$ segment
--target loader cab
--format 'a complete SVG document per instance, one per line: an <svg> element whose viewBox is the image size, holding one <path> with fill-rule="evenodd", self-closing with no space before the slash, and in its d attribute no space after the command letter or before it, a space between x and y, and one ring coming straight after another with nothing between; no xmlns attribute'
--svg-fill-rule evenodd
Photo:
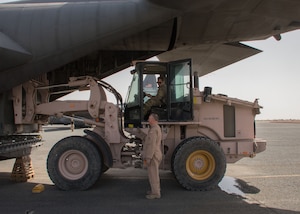
<svg viewBox="0 0 300 214"><path fill-rule="evenodd" d="M136 63L135 68L132 72L132 80L125 103L124 118L124 122L125 128L141 127L142 122L147 121L147 117L150 113L155 113L159 115L159 121L164 122L190 121L193 120L193 101L192 86L191 63L191 59L171 62L153 62L145 61ZM158 77L162 77L165 81L166 92L165 103L158 105L151 106L147 116L145 115L143 111L145 103L151 98L143 95L147 94L156 95L159 88L157 84Z"/></svg>

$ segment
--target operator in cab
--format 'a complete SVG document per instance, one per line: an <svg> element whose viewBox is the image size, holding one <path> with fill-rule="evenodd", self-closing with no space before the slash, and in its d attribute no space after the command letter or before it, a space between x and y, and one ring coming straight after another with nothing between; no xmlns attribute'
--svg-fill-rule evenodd
<svg viewBox="0 0 300 214"><path fill-rule="evenodd" d="M149 94L145 94L145 96L149 97L150 99L146 101L146 102L143 107L143 112L144 118L148 118L146 117L150 114L150 110L152 106L159 106L166 105L166 102L167 88L165 84L165 79L163 76L159 76L157 80L158 88L157 94L154 96L153 96Z"/></svg>

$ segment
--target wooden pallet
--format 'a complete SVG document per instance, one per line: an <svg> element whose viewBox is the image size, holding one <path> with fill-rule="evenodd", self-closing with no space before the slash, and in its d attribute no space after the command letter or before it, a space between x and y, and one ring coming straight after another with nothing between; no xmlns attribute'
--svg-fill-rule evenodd
<svg viewBox="0 0 300 214"><path fill-rule="evenodd" d="M29 155L28 156L24 156L16 158L16 159L11 175L11 180L18 182L25 182L28 180L33 178L34 176L34 171L32 165L31 159Z"/></svg>

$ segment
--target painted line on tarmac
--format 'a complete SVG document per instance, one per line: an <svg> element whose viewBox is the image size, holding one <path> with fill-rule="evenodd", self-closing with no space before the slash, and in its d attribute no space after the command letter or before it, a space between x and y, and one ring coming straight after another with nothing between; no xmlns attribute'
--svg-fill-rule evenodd
<svg viewBox="0 0 300 214"><path fill-rule="evenodd" d="M260 178L280 178L295 177L300 177L300 174L297 174L293 175L274 175L258 176L248 176L240 177L241 179L245 179Z"/></svg>

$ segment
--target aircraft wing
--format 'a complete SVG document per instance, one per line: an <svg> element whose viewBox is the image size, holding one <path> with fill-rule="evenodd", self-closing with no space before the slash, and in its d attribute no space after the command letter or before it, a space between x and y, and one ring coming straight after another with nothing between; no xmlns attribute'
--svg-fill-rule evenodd
<svg viewBox="0 0 300 214"><path fill-rule="evenodd" d="M195 69L203 75L225 66L243 59L259 52L258 50L240 44L240 42L264 39L274 36L279 41L280 34L300 28L300 1L294 0L256 0L250 1L228 0L212 0L208 1L190 0L183 1L163 0L92 0L24 0L0 5L0 93L31 79L37 79L46 74L50 85L66 83L70 76L81 76L88 75L103 78L115 73L129 66L133 60L143 60L158 55L160 59L173 60L180 58L192 58Z"/></svg>
<svg viewBox="0 0 300 214"><path fill-rule="evenodd" d="M193 47L187 48L183 48L180 50L176 49L168 52L165 52L157 56L160 61L167 61L184 59L188 58L192 58L192 64L193 71L197 71L198 76L203 76L209 73L217 70L226 66L234 63L261 52L261 50L256 49L240 43L223 43L225 44L205 45L201 45Z"/></svg>

